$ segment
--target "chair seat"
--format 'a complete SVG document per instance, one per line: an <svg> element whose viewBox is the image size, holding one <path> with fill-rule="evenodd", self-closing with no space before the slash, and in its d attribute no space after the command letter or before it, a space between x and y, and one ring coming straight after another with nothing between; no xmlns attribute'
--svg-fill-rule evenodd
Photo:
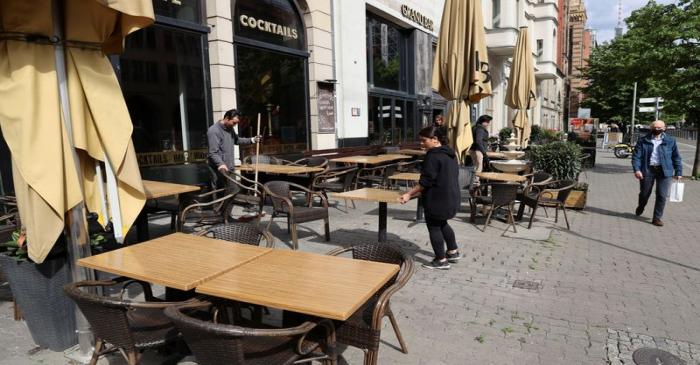
<svg viewBox="0 0 700 365"><path fill-rule="evenodd" d="M344 184L341 182L322 182L324 183L319 183L315 185L315 188L329 191L338 192L342 192L344 188Z"/></svg>
<svg viewBox="0 0 700 365"><path fill-rule="evenodd" d="M320 207L294 207L294 215L292 218L292 223L302 223L317 220L328 218L328 210L324 208Z"/></svg>
<svg viewBox="0 0 700 365"><path fill-rule="evenodd" d="M473 198L476 204L491 204L493 200L491 196L478 196Z"/></svg>
<svg viewBox="0 0 700 365"><path fill-rule="evenodd" d="M126 312L137 349L142 349L160 346L166 343L174 340L179 337L179 333L176 329L173 324L164 314L162 309L145 309L140 308Z"/></svg>
<svg viewBox="0 0 700 365"><path fill-rule="evenodd" d="M246 352L245 356L246 364L257 364L261 365L274 364L292 364L302 357L295 350L297 339L293 337L286 336L282 337L257 337L246 339ZM311 352L319 348L319 343L314 341L305 341L302 351Z"/></svg>

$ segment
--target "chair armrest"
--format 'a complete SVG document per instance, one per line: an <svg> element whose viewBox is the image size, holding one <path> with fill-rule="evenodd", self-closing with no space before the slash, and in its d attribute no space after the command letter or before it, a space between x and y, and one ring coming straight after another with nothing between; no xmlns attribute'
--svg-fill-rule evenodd
<svg viewBox="0 0 700 365"><path fill-rule="evenodd" d="M380 327L383 317L383 316L390 301L391 296L406 285L414 272L414 262L412 258L404 253L404 269L398 273L396 281L379 296L378 300L373 312L373 326Z"/></svg>
<svg viewBox="0 0 700 365"><path fill-rule="evenodd" d="M197 203L201 202L197 199L209 198L207 197L213 196L218 193L225 192L226 189L217 189L209 192L198 194L193 197L193 201L197 202Z"/></svg>
<svg viewBox="0 0 700 365"><path fill-rule="evenodd" d="M288 197L282 196L272 192L265 186L263 186L264 190L264 195L262 201L266 201L266 196L268 195L274 198L282 200L282 202L288 206L289 212L291 214L293 214L293 209L294 207L290 198ZM274 207L274 202L273 204L273 209Z"/></svg>
<svg viewBox="0 0 700 365"><path fill-rule="evenodd" d="M179 224L178 231L181 232L185 222L184 220L188 212L196 208L201 207L211 206L217 204L222 203L234 197L234 194L228 194L223 197L204 203L195 203L190 205L186 207L180 212L179 217ZM224 190L223 188L219 190Z"/></svg>

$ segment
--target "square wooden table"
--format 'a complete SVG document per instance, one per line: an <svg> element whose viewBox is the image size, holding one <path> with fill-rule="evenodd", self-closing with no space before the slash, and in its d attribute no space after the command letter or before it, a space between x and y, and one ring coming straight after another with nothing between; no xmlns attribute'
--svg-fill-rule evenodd
<svg viewBox="0 0 700 365"><path fill-rule="evenodd" d="M420 173L398 173L387 178L393 180L397 180L417 182L420 180ZM423 199L421 194L418 197L416 213L416 218L415 222L421 223L425 222L423 215Z"/></svg>
<svg viewBox="0 0 700 365"><path fill-rule="evenodd" d="M225 273L198 286L196 292L209 295L297 312L337 320L346 320L400 270L398 265L316 254L298 251L274 250L269 253Z"/></svg>
<svg viewBox="0 0 700 365"><path fill-rule="evenodd" d="M362 201L372 201L380 203L379 204L378 242L387 242L387 203L399 203L399 199L402 194L401 191L372 188L363 188L355 190L339 193L331 193L334 198L355 200Z"/></svg>
<svg viewBox="0 0 700 365"><path fill-rule="evenodd" d="M411 159L411 156L399 154L382 154L384 155L370 156L366 155L350 156L338 158L331 159L330 161L335 162L347 163L360 164L366 164L373 165L380 164L397 160L407 159Z"/></svg>
<svg viewBox="0 0 700 365"><path fill-rule="evenodd" d="M201 190L199 186L172 183L148 180L142 180L146 197L147 200L160 198L170 196L178 196L182 194L198 191ZM147 213L143 209L138 216L135 222L137 229L137 239L140 243L149 239L149 231ZM181 205L179 211L182 207Z"/></svg>
<svg viewBox="0 0 700 365"><path fill-rule="evenodd" d="M263 173L278 174L300 174L320 172L324 171L324 168L318 167L301 166L289 165L285 165L265 164L259 163L257 166L259 172ZM255 172L255 164L246 164L235 167L243 172Z"/></svg>
<svg viewBox="0 0 700 365"><path fill-rule="evenodd" d="M270 253L273 249L234 243L226 241L180 233L175 233L149 241L78 260L79 265L93 269L161 285L185 291L193 289L198 285L214 277L266 254Z"/></svg>
<svg viewBox="0 0 700 365"><path fill-rule="evenodd" d="M478 178L492 181L507 182L514 182L521 183L526 181L527 177L510 173L488 172L480 172L475 174Z"/></svg>

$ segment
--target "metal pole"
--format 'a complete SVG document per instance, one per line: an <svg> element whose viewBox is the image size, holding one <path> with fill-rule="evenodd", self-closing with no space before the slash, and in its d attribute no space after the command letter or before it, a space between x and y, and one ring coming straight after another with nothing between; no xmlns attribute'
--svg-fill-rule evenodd
<svg viewBox="0 0 700 365"><path fill-rule="evenodd" d="M637 86L637 82L634 83L633 101L632 116L630 133L631 133L630 137L634 136L635 130L635 122L636 104Z"/></svg>
<svg viewBox="0 0 700 365"><path fill-rule="evenodd" d="M79 159L74 143L67 82L65 49L62 43L64 34L63 0L56 0L52 2L54 40L55 44L55 60L61 109L67 135L72 147L72 155L79 181L82 181L82 172ZM79 258L91 256L90 249L84 203L81 202L66 213L66 233L68 244L69 263L74 281L89 280L94 280L94 271L79 267L76 262ZM88 322L76 306L76 326L78 337L79 353L76 355L87 362L93 351L92 341L93 337Z"/></svg>
<svg viewBox="0 0 700 365"><path fill-rule="evenodd" d="M659 113L660 115L659 106L659 97L655 98L655 120L659 120Z"/></svg>

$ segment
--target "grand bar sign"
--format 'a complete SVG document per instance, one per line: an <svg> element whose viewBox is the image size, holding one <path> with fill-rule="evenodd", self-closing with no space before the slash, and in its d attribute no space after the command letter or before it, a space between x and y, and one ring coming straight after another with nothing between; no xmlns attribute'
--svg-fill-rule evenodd
<svg viewBox="0 0 700 365"><path fill-rule="evenodd" d="M402 5L401 10L402 16L420 25L430 31L434 31L434 21L415 10L406 5Z"/></svg>
<svg viewBox="0 0 700 365"><path fill-rule="evenodd" d="M294 28L287 26L280 25L272 22L261 19L257 19L251 16L247 15L242 15L238 18L242 26L251 28L256 30L279 35L285 37L294 39L298 39L298 30Z"/></svg>

